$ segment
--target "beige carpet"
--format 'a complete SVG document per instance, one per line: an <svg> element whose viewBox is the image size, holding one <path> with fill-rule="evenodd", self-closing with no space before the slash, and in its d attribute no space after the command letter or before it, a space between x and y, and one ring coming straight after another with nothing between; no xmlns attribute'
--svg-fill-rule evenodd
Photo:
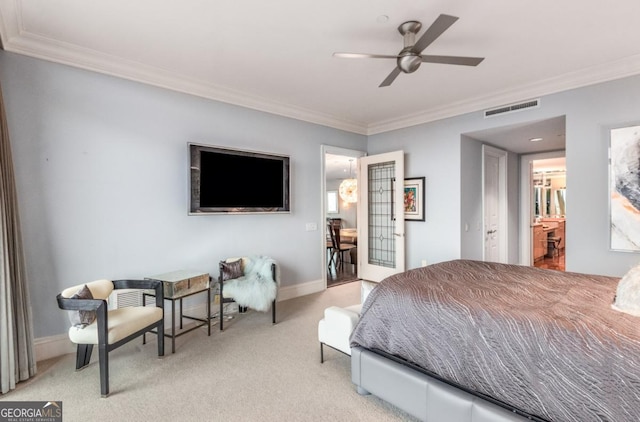
<svg viewBox="0 0 640 422"><path fill-rule="evenodd" d="M217 325L212 325L212 335L208 337L204 326L176 339L176 354L171 354L170 338L165 343L166 356L158 359L155 337L145 345L136 340L110 353L110 397L101 399L96 349L90 366L79 372L74 371L75 355L69 355L38 363L38 374L33 380L20 384L16 390L1 397L2 401L62 401L64 421L384 421L413 420L412 418L375 397L358 395L350 379L350 357L325 347L325 363L320 365L320 353L317 338L317 324L325 308L332 305L346 306L360 302L360 282L354 282L331 288L323 292L278 303L278 323L272 326L270 313L250 311L225 323L225 331L221 333Z"/></svg>

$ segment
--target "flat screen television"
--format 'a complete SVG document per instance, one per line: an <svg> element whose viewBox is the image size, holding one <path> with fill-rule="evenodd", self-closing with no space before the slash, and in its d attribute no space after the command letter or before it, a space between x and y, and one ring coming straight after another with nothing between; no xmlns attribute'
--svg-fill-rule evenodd
<svg viewBox="0 0 640 422"><path fill-rule="evenodd" d="M290 160L289 156L195 144L189 143L190 169L190 214L258 213L290 213Z"/></svg>

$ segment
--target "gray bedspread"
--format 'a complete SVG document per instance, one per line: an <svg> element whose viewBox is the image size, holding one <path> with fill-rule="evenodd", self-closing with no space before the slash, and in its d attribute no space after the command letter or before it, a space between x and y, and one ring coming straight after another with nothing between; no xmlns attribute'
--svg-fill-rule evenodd
<svg viewBox="0 0 640 422"><path fill-rule="evenodd" d="M387 278L372 291L363 305L362 316L351 337L351 344L382 351L417 365L451 382L509 404L531 414L553 421L640 421L640 318L612 310L611 306L619 278L561 272L521 266L462 260L455 260L412 270Z"/></svg>

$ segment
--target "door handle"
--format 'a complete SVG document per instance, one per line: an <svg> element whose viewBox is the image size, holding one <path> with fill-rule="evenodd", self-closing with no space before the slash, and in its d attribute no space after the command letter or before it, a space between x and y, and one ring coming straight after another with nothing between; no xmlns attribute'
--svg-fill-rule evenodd
<svg viewBox="0 0 640 422"><path fill-rule="evenodd" d="M488 231L487 230L487 234L492 234L497 232L497 229L492 230Z"/></svg>
<svg viewBox="0 0 640 422"><path fill-rule="evenodd" d="M403 237L404 235L404 233L394 233L395 236L399 237Z"/></svg>

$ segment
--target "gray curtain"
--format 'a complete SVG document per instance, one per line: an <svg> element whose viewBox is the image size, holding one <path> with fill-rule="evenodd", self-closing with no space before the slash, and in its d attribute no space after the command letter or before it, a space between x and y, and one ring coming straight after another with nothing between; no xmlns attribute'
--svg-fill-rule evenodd
<svg viewBox="0 0 640 422"><path fill-rule="evenodd" d="M36 374L36 362L33 344L32 318L26 279L15 182L7 122L1 88L0 91L0 239L0 385L2 395L15 388L17 383L28 379Z"/></svg>

